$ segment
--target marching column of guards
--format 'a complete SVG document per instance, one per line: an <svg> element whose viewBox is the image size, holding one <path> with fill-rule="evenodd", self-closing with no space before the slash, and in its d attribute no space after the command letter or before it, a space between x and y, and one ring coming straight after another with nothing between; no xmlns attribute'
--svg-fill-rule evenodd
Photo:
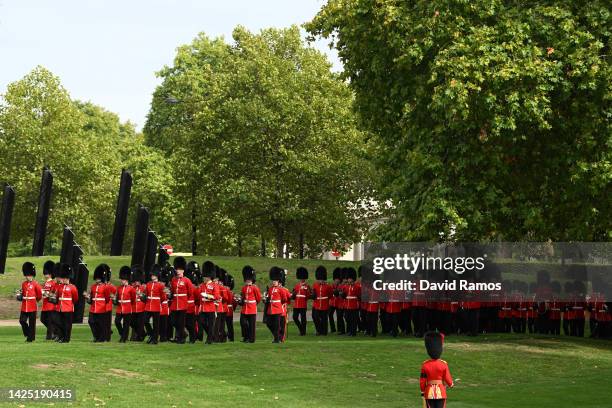
<svg viewBox="0 0 612 408"><path fill-rule="evenodd" d="M201 268L195 260L187 263L184 257L176 257L172 265L155 265L147 282L141 267L120 267L118 284L111 283L111 268L103 263L95 268L91 288L80 295L72 282L73 274L71 266L47 261L43 267L44 282L36 282L36 266L30 262L23 263L22 271L25 279L14 298L21 303L19 322L27 342L35 341L38 305L41 301L40 319L46 329L45 339L65 343L70 342L74 309L81 295L89 305L88 323L91 329L93 342L109 342L115 332L120 342L145 342L154 345L164 341L180 344L202 341L207 344L234 341L234 312L239 312L241 342L252 343L256 341L257 316L259 310L275 344L287 341L290 314L300 336L308 334L307 313L309 304L316 337L334 333L353 337L360 333L374 337L380 335L421 337L428 331L438 331L446 335L459 334L473 336L483 333L530 333L584 337L587 324L591 337L610 339L612 335L612 305L600 292L585 296L586 288L582 281L566 281L563 286L557 281L547 281L544 274L537 274L539 283L528 284L518 281L503 281L501 292L492 292L486 300L474 293L467 293L461 301L439 299L430 302L425 291L413 291L409 302L401 291L388 293L384 300L360 281L361 273L353 268L334 268L331 283L325 266L317 266L313 285L308 282L308 270L301 266L296 271L297 282L291 291L286 288L287 271L275 266L269 270L269 285L262 291L256 284L256 271L248 265L242 269L243 285L238 293L234 293L235 280L231 274L208 260Z"/></svg>

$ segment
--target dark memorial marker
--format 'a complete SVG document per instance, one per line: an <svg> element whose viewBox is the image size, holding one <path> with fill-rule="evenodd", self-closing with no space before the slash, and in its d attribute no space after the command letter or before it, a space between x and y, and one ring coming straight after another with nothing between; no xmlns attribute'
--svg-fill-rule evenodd
<svg viewBox="0 0 612 408"><path fill-rule="evenodd" d="M71 264L72 260L72 253L74 242L74 234L69 227L65 225L63 233L62 245L60 253L60 263L67 263Z"/></svg>
<svg viewBox="0 0 612 408"><path fill-rule="evenodd" d="M158 239L156 235L153 231L149 230L147 240L146 251L144 261L144 269L145 273L146 281L149 281L149 277L156 260L157 253L159 245Z"/></svg>
<svg viewBox="0 0 612 408"><path fill-rule="evenodd" d="M121 176L120 186L117 203L113 233L112 238L110 256L118 256L122 255L124 237L126 228L129 204L132 184L132 177L129 171L123 169Z"/></svg>
<svg viewBox="0 0 612 408"><path fill-rule="evenodd" d="M149 230L149 212L147 208L139 204L138 206L137 215L131 261L131 266L139 266L144 269L144 262L147 245L147 238Z"/></svg>
<svg viewBox="0 0 612 408"><path fill-rule="evenodd" d="M12 217L14 205L15 193L14 189L10 185L6 184L4 188L2 207L0 215L0 274L4 274L6 263L7 251L9 240Z"/></svg>
<svg viewBox="0 0 612 408"><path fill-rule="evenodd" d="M32 250L32 256L44 256L44 246L49 215L51 197L52 193L53 176L49 168L45 166L43 169L38 203L38 207L34 234L34 238Z"/></svg>

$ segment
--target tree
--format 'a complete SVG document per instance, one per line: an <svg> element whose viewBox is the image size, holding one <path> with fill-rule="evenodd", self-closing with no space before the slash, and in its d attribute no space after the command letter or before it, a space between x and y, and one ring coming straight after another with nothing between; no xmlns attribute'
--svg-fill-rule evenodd
<svg viewBox="0 0 612 408"><path fill-rule="evenodd" d="M248 237L275 238L277 254L282 254L285 243L297 240L302 233L311 248L328 248L359 239L363 229L371 186L370 169L360 156L364 148L364 134L357 130L351 107L352 95L346 84L330 71L330 65L323 54L303 44L298 27L282 30L268 29L254 34L239 26L233 31L234 44L200 35L190 44L179 48L173 66L164 68L159 74L164 81L155 92L150 113L144 131L147 143L164 150L175 164L183 198L197 215L196 220L204 234L225 235L231 231L236 247Z"/></svg>
<svg viewBox="0 0 612 408"><path fill-rule="evenodd" d="M378 237L391 240L521 240L609 240L612 236L612 210L609 201L612 191L611 82L609 32L610 2L565 0L521 2L507 0L485 1L464 1L330 0L307 27L312 35L331 38L345 67L344 75L355 92L357 110L364 125L376 136L375 162L383 174L380 202L390 202L389 221L379 231Z"/></svg>

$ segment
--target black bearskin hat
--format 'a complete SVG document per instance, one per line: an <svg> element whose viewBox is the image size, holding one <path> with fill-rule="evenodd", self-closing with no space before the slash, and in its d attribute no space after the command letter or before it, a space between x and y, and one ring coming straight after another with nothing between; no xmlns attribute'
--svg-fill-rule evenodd
<svg viewBox="0 0 612 408"><path fill-rule="evenodd" d="M355 269L356 268L350 267L348 268L346 268L346 277L347 279L351 279L354 281L356 281L357 277L357 273Z"/></svg>
<svg viewBox="0 0 612 408"><path fill-rule="evenodd" d="M215 266L213 262L209 261L206 261L205 263L204 261L202 273L203 277L211 279L214 279L216 276Z"/></svg>
<svg viewBox="0 0 612 408"><path fill-rule="evenodd" d="M568 281L564 283L564 291L566 294L570 294L570 293L574 292L574 287L572 282Z"/></svg>
<svg viewBox="0 0 612 408"><path fill-rule="evenodd" d="M556 294L560 294L561 292L561 286L560 282L556 281L552 281L550 285L551 287L552 292Z"/></svg>
<svg viewBox="0 0 612 408"><path fill-rule="evenodd" d="M225 286L229 288L231 290L233 290L235 286L235 282L233 276L230 274L226 274L224 282L223 282Z"/></svg>
<svg viewBox="0 0 612 408"><path fill-rule="evenodd" d="M586 287L583 281L579 280L575 280L573 285L574 289L577 294L585 294L586 292Z"/></svg>
<svg viewBox="0 0 612 408"><path fill-rule="evenodd" d="M321 265L317 267L315 271L315 279L321 281L326 281L327 279L327 271L325 267Z"/></svg>
<svg viewBox="0 0 612 408"><path fill-rule="evenodd" d="M280 268L281 274L280 284L283 286L287 285L286 284L286 280L287 274L285 269Z"/></svg>
<svg viewBox="0 0 612 408"><path fill-rule="evenodd" d="M227 275L227 271L225 269L221 268L219 268L217 277L218 277L221 283L224 283Z"/></svg>
<svg viewBox="0 0 612 408"><path fill-rule="evenodd" d="M60 275L59 273L60 278L71 278L72 274L72 268L69 264L65 263L62 263L60 267Z"/></svg>
<svg viewBox="0 0 612 408"><path fill-rule="evenodd" d="M36 276L36 269L34 264L30 262L25 262L22 267L22 271L24 276Z"/></svg>
<svg viewBox="0 0 612 408"><path fill-rule="evenodd" d="M152 276L156 276L159 280L161 273L161 266L157 264L154 264L151 271L150 275Z"/></svg>
<svg viewBox="0 0 612 408"><path fill-rule="evenodd" d="M269 277L270 281L281 281L283 273L282 269L276 266L272 266L269 272Z"/></svg>
<svg viewBox="0 0 612 408"><path fill-rule="evenodd" d="M443 351L443 347L444 337L441 333L437 332L427 332L424 336L425 346L427 350L428 355L433 359L439 359Z"/></svg>
<svg viewBox="0 0 612 408"><path fill-rule="evenodd" d="M172 267L166 261L165 265L160 267L161 268L160 273L160 281L166 283L170 282L170 281L174 275L174 271Z"/></svg>
<svg viewBox="0 0 612 408"><path fill-rule="evenodd" d="M119 279L124 280L130 280L132 273L132 269L128 266L123 266L120 268L119 275Z"/></svg>
<svg viewBox="0 0 612 408"><path fill-rule="evenodd" d="M138 265L134 265L131 269L131 278L130 282L138 282L143 283L145 278L143 269L139 266Z"/></svg>
<svg viewBox="0 0 612 408"><path fill-rule="evenodd" d="M307 280L308 278L308 270L304 267L298 267L296 272L296 276L298 280Z"/></svg>
<svg viewBox="0 0 612 408"><path fill-rule="evenodd" d="M110 266L107 265L106 270L105 268L105 273L103 281L106 282L111 282L111 278L112 272Z"/></svg>
<svg viewBox="0 0 612 408"><path fill-rule="evenodd" d="M55 264L53 268L53 275L52 273L53 278L61 278L61 265L59 262Z"/></svg>
<svg viewBox="0 0 612 408"><path fill-rule="evenodd" d="M220 269L218 265L214 265L213 271L214 269L214 276L213 274L212 279L218 278L220 274Z"/></svg>
<svg viewBox="0 0 612 408"><path fill-rule="evenodd" d="M364 270L364 265L360 265L357 269L357 277L360 278L361 278Z"/></svg>
<svg viewBox="0 0 612 408"><path fill-rule="evenodd" d="M43 266L43 275L54 275L54 268L55 264L53 261L49 260L45 262Z"/></svg>
<svg viewBox="0 0 612 408"><path fill-rule="evenodd" d="M94 280L98 280L98 279L102 281L105 279L106 271L106 269L109 267L105 264L100 264L94 269L93 278Z"/></svg>
<svg viewBox="0 0 612 408"><path fill-rule="evenodd" d="M249 265L247 265L243 267L242 271L243 281L250 280L255 283L256 275L255 270Z"/></svg>
<svg viewBox="0 0 612 408"><path fill-rule="evenodd" d="M333 271L333 277L334 281L336 279L341 280L342 278L342 269L339 267L335 267Z"/></svg>
<svg viewBox="0 0 612 408"><path fill-rule="evenodd" d="M175 270L179 270L179 269L184 271L186 268L186 261L184 257L180 256L179 256L174 259L173 263Z"/></svg>

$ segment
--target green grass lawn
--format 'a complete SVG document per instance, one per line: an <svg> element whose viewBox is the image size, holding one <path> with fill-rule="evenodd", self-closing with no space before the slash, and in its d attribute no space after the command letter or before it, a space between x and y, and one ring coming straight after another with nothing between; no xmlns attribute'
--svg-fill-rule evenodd
<svg viewBox="0 0 612 408"><path fill-rule="evenodd" d="M188 258L188 261L194 259L202 264L206 260L211 260L234 276L238 289L242 283L242 277L241 273L243 266L250 264L257 272L258 285L263 288L268 281L268 272L271 266L276 265L289 270L288 283L292 288L295 281L295 270L302 265L308 268L310 281L314 283L314 270L319 264L327 267L330 281L332 270L337 266L358 266L359 262L310 260L288 259L278 259L258 257L198 257ZM27 257L7 258L5 274L0 274L0 319L15 318L19 313L19 303L15 301L13 295L20 286L23 279L21 268L24 262L29 261L35 263L37 270L37 280L42 281L43 264L48 260L59 261L59 257L43 257L37 258ZM85 260L90 270L90 278L89 287L92 283L91 277L96 266L101 263L107 263L111 268L113 272L112 278L115 284L118 284L118 273L121 266L130 264L131 257L127 256L116 257L102 256L86 256ZM170 263L175 259L171 256Z"/></svg>
<svg viewBox="0 0 612 408"><path fill-rule="evenodd" d="M418 385L420 365L427 357L421 340L413 338L349 338L333 335L323 338L310 335L297 337L291 324L289 338L286 344L271 344L271 335L263 325L259 329L256 344L231 343L208 346L201 343L190 345L161 344L156 347L138 343L119 344L115 333L113 343L92 344L88 327L76 326L71 344L59 344L38 339L34 344L25 344L18 327L0 327L0 347L3 357L0 372L0 387L74 387L78 400L70 406L79 407L105 406L110 407L220 407L421 407ZM448 337L443 358L448 361L457 386L449 392L449 407L611 407L612 383L612 342L581 339L496 335L474 338ZM0 406L41 406L25 402Z"/></svg>

